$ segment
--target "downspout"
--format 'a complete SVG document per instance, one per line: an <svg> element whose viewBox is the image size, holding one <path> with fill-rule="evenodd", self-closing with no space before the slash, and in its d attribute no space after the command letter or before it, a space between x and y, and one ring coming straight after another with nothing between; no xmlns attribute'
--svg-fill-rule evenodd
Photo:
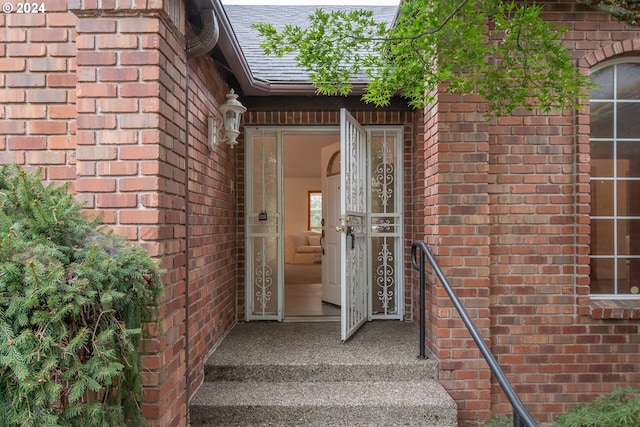
<svg viewBox="0 0 640 427"><path fill-rule="evenodd" d="M197 36L187 41L186 51L187 53L187 64L192 59L209 52L214 48L218 41L219 35L219 26L213 7L213 0L209 0L208 4L203 5L201 18L203 26L201 33Z"/></svg>
<svg viewBox="0 0 640 427"><path fill-rule="evenodd" d="M190 307L190 258L189 254L190 250L189 238L190 234L190 200L189 177L190 140L189 123L189 64L191 60L209 52L214 48L218 41L219 35L219 27L213 6L213 0L208 0L201 9L202 30L200 34L186 41L186 52L187 58L185 76L185 132L184 171L185 217L185 331L185 407L188 426L189 422L190 354L190 336L189 329Z"/></svg>

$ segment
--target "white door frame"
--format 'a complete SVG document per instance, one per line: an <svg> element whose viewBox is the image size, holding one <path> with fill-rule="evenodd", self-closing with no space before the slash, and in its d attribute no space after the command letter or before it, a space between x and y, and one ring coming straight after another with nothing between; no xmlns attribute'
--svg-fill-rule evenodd
<svg viewBox="0 0 640 427"><path fill-rule="evenodd" d="M339 133L340 126L245 126L245 133L245 254L245 321L268 320L284 321L284 237L283 198L284 184L282 163L283 135L287 133ZM269 213L269 220L276 233L254 233L251 226L256 223L260 208L252 205L250 196L254 189L251 173L255 170L253 157L249 150L252 138L266 133L277 138L277 174L276 179L278 183L277 194L277 212ZM253 308L259 303L252 292L255 269L259 267L251 255L255 243L251 240L257 237L274 237L277 241L276 261L271 286L271 297L277 299L278 310L267 314ZM372 313L371 295L367 297L368 319L393 319L402 320L404 315L404 264L403 223L404 219L402 197L398 197L398 208L395 214L399 222L393 226L393 236L397 237L395 251L399 256L396 262L395 281L395 294L397 309L392 313ZM403 127L396 125L364 125L368 142L372 136L385 132L396 135L397 148L394 154L399 159L403 159ZM372 256L371 242L379 226L372 225L372 219L376 216L368 212L366 226L373 231L367 243L369 256ZM395 191L402 196L404 189L402 183L404 179L404 165L402 160L400 169L396 175ZM373 292L374 286L372 279L373 273L369 270L367 280L369 284L369 293ZM367 158L367 176L370 177L372 166ZM371 197L370 190L367 197Z"/></svg>

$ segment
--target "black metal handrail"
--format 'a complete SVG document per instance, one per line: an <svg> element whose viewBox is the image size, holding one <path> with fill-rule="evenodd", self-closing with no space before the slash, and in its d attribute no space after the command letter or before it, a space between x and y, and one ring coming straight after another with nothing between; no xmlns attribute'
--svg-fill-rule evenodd
<svg viewBox="0 0 640 427"><path fill-rule="evenodd" d="M513 412L513 427L538 427L538 425L528 412L487 345L484 341L477 328L438 265L425 242L417 241L412 244L411 256L413 269L420 271L420 352L418 358L425 359L425 353L425 257L427 258L454 305L472 337L511 404ZM420 260L416 258L420 249Z"/></svg>

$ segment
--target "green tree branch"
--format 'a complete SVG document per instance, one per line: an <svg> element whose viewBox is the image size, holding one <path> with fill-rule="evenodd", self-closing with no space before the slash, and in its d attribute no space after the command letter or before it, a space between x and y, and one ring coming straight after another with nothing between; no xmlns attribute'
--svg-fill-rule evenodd
<svg viewBox="0 0 640 427"><path fill-rule="evenodd" d="M311 17L307 28L287 26L280 31L268 23L257 24L256 28L264 39L262 46L266 54L281 55L294 53L298 63L308 71L312 82L321 94L345 95L351 92L353 78L367 79L368 83L363 99L378 106L386 105L395 93L404 96L412 107L420 108L432 101L432 94L440 87L458 94L478 93L487 101L490 115L510 114L516 108L540 109L547 112L553 109L574 108L591 83L577 71L573 60L561 41L562 30L541 19L542 6L499 0L412 0L402 3L399 15L393 27L375 21L371 11L317 10Z"/></svg>

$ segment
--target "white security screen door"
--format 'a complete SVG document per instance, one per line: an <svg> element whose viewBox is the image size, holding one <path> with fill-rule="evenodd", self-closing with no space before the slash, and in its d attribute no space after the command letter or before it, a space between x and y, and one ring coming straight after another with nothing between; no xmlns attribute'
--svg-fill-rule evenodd
<svg viewBox="0 0 640 427"><path fill-rule="evenodd" d="M366 133L357 122L345 109L341 109L341 155L342 167L340 191L340 219L342 224L339 228L342 233L341 246L344 261L341 266L341 339L345 342L368 318L367 290L368 264L367 243L368 233L367 226Z"/></svg>
<svg viewBox="0 0 640 427"><path fill-rule="evenodd" d="M403 270L403 188L403 135L402 128L392 126L386 127L377 126L369 128L367 141L369 177L368 181L370 198L368 203L370 231L369 239L370 245L370 293L371 301L370 314L372 319L402 319L404 311Z"/></svg>
<svg viewBox="0 0 640 427"><path fill-rule="evenodd" d="M245 216L246 232L246 320L282 320L284 313L283 282L282 217L282 152L281 133L272 130L248 128L246 132L247 143L245 148L246 162L246 212Z"/></svg>

